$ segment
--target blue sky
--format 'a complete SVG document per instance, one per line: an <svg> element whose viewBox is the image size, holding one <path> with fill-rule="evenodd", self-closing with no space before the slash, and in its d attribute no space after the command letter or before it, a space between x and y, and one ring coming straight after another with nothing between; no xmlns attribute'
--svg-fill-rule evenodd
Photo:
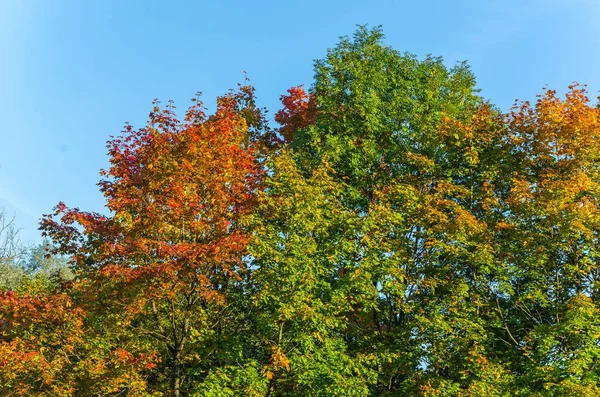
<svg viewBox="0 0 600 397"><path fill-rule="evenodd" d="M103 212L103 198L96 185L100 178L97 170L108 165L105 144L110 135L118 134L126 120L141 127L155 98L175 100L182 111L196 91L202 91L207 104L242 80L245 70L257 89L260 104L271 109L271 116L278 108L278 98L290 85L311 84L313 59L323 57L327 48L335 45L339 36L352 34L357 24L383 25L387 43L399 50L412 52L421 57L428 53L443 56L448 65L465 59L472 65L483 95L505 110L517 99L533 99L546 85L563 93L572 81L587 83L594 98L600 86L598 69L600 58L600 0L524 0L352 1L243 1L63 0L0 0L0 206L15 216L23 240L39 241L38 219L60 201L83 209Z"/></svg>

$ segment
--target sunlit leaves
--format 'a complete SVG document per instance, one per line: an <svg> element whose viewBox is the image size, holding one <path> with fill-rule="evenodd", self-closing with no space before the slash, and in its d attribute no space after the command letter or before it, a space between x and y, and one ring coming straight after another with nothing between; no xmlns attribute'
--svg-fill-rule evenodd
<svg viewBox="0 0 600 397"><path fill-rule="evenodd" d="M309 88L292 87L281 98L283 108L274 115L279 128L271 130L263 111L257 107L253 87L246 84L218 99L215 114L207 115L197 95L181 122L171 102L163 109L157 101L146 126L137 130L127 124L122 135L108 142L111 167L102 172L101 190L107 199L108 215L85 212L60 203L41 225L61 253L70 255L74 279L40 287L33 280L0 297L0 373L6 395L81 395L82 390L99 395L247 396L407 396L594 396L599 394L600 326L600 207L600 109L590 103L584 88L574 84L564 97L548 89L534 103L519 103L506 115L478 95L472 72L464 62L450 68L438 57L417 58L384 45L382 30L360 27L353 37L345 37L315 64L315 81Z"/></svg>

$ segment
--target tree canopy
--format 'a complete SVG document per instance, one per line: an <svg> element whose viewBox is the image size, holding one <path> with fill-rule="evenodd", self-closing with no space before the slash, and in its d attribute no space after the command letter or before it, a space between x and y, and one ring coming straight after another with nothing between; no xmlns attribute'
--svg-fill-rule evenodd
<svg viewBox="0 0 600 397"><path fill-rule="evenodd" d="M465 62L449 67L438 57L421 59L386 46L381 28L359 27L353 37L344 37L316 63L311 87L292 87L281 98L282 106L271 125L256 101L254 88L246 82L218 99L215 113L207 114L198 95L180 121L171 102L164 108L156 101L145 127L126 126L122 134L108 141L110 168L101 171L100 189L106 198L107 214L87 212L61 203L41 221L41 229L48 240L45 258L40 247L33 251L30 274L46 275L43 281L5 284L0 295L0 393L9 396L430 396L600 396L600 108L589 101L584 85L572 84L564 97L547 88L534 103L519 102L505 113L479 94L473 72Z"/></svg>

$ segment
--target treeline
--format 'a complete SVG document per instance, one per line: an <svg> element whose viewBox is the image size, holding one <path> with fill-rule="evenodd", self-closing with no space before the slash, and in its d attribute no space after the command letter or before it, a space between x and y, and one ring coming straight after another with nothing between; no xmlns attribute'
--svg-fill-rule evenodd
<svg viewBox="0 0 600 397"><path fill-rule="evenodd" d="M14 396L600 396L600 184L600 110L588 100L584 87L574 84L564 98L546 89L535 103L518 103L506 114L479 95L473 74L465 63L448 69L439 58L418 59L382 44L382 30L359 28L352 38L344 38L315 64L315 79L308 91L296 86L282 96L283 109L274 115L279 128L271 128L264 111L256 106L254 88L245 84L217 99L215 114L207 114L198 97L179 120L173 104L155 104L145 128L130 127L107 144L111 164L100 184L110 216L87 212L60 203L52 214L43 217L41 228L59 254L69 257L74 278L45 289L8 291L0 295L0 395Z"/></svg>

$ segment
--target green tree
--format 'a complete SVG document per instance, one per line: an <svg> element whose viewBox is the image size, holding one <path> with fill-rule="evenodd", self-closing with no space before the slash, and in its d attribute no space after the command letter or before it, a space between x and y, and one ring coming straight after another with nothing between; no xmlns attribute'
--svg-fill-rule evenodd
<svg viewBox="0 0 600 397"><path fill-rule="evenodd" d="M365 396L375 373L348 352L348 315L356 303L348 288L352 287L344 276L347 264L352 263L357 254L355 245L345 238L346 231L354 227L358 217L343 208L337 199L341 192L341 185L332 181L330 169L326 161L307 178L302 175L291 152L285 149L268 164L272 175L265 183L265 192L259 197L258 221L250 251L257 265L253 276L257 291L254 299L258 314L259 333L267 360L265 370L269 380L268 393L274 396L300 395L315 396Z"/></svg>
<svg viewBox="0 0 600 397"><path fill-rule="evenodd" d="M489 289L495 274L493 227L498 218L494 213L494 196L499 177L498 163L503 154L502 120L498 113L477 95L474 76L464 62L448 70L440 58L427 57L423 62L408 54L402 54L382 44L383 34L379 28L369 30L361 26L352 39L346 37L315 64L315 81L308 96L293 90L282 99L287 108L279 113L283 132L298 155L297 163L306 178L328 161L332 180L341 186L335 199L357 219L336 237L338 245L352 246L355 255L344 263L333 257L331 266L344 269L342 279L352 310L344 315L348 324L347 351L359 362L367 361L378 374L370 393L453 394L474 388L498 394L504 370L501 365L486 358L487 350L492 348L491 334L498 325L498 313L492 309Z"/></svg>

